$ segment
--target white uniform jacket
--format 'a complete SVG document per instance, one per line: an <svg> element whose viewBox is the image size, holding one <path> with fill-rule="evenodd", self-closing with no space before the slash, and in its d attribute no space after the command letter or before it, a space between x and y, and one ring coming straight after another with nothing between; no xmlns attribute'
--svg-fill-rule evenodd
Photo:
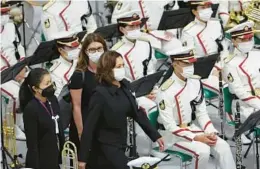
<svg viewBox="0 0 260 169"><path fill-rule="evenodd" d="M19 96L20 84L17 82L13 80L9 81L1 85L1 95L5 97L4 98L8 99L8 110L12 110L13 112L14 113L15 113L17 108L19 108Z"/></svg>
<svg viewBox="0 0 260 169"><path fill-rule="evenodd" d="M216 19L212 19L205 24L205 23L198 21L200 20L195 19L195 20L186 26L183 30L181 39L184 45L190 46L194 47L196 57L201 57L216 53L218 52L218 46L215 40L223 36L220 21Z"/></svg>
<svg viewBox="0 0 260 169"><path fill-rule="evenodd" d="M90 8L88 5L88 1L86 0L76 1L78 0L70 0L68 1L60 1L50 2L46 4L43 8L43 12L41 22L42 27L44 35L47 41L52 40L58 37L60 38L68 35L68 31L70 35L71 34L77 33L82 31L82 23L81 18L85 13L86 15L90 12ZM95 20L92 14L87 19L87 25L84 25L89 33L91 33L95 31L97 27Z"/></svg>
<svg viewBox="0 0 260 169"><path fill-rule="evenodd" d="M73 63L71 63L67 61L62 57L60 56L61 57L51 62L54 64L51 66L49 70L51 72L51 76L54 83L55 82L56 87L55 96L58 97L63 87L69 83L71 77L75 70L77 64L77 60L74 60Z"/></svg>
<svg viewBox="0 0 260 169"><path fill-rule="evenodd" d="M19 42L18 36L17 36L14 23L10 22L7 22L1 29L1 42L0 40L1 48L1 56L0 67L1 65L0 71L12 66L18 62L19 60L16 59L15 52L16 49L13 43L14 41ZM17 49L20 56L20 60L24 59L25 55L25 52L23 47L20 42L17 45Z"/></svg>
<svg viewBox="0 0 260 169"><path fill-rule="evenodd" d="M236 95L241 101L245 103L240 106L245 106L255 108L253 109L259 110L260 108L260 67L259 56L260 52L258 51L253 51L249 52L248 57L246 54L242 54L241 52L236 49L234 52L234 54L229 57L225 60L225 64L223 72L223 77L229 85L229 89L231 93Z"/></svg>
<svg viewBox="0 0 260 169"><path fill-rule="evenodd" d="M148 75L156 72L156 68L155 68L157 60L156 59L154 55L154 51L152 48L150 51L149 43L145 41L136 40L134 43L128 40L124 37L121 42L120 40L116 45L112 47L112 50L115 50L121 54L124 60L126 73L126 77L130 80L132 81L140 78L143 77L143 72L144 68L143 63L144 60L148 59L150 53L151 51L151 59L148 65L147 74Z"/></svg>
<svg viewBox="0 0 260 169"><path fill-rule="evenodd" d="M159 107L159 113L158 122L164 126L166 132L171 132L173 137L173 143L185 140L191 142L198 132L204 132L206 133L217 132L212 123L208 115L206 108L205 99L200 104L196 105L196 120L198 121L199 127L193 124L189 127L178 127L183 124L187 124L192 122L192 109L190 103L192 101L199 101L202 97L202 90L201 85L199 79L189 79L185 82L181 80L174 73L161 87L158 93L157 98L158 103Z"/></svg>

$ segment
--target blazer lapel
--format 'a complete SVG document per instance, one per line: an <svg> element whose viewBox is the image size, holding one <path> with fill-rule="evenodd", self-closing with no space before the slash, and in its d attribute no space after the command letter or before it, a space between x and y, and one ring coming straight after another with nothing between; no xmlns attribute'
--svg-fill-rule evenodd
<svg viewBox="0 0 260 169"><path fill-rule="evenodd" d="M138 109L138 108L135 96L131 93L130 84L127 80L123 80L122 83L124 87L123 88L124 91L132 105L132 106L137 113Z"/></svg>

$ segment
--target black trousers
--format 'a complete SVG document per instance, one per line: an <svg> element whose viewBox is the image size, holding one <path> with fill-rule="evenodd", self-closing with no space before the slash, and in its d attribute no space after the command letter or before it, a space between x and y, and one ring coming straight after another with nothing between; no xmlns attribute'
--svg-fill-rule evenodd
<svg viewBox="0 0 260 169"><path fill-rule="evenodd" d="M99 144L95 144L97 145L93 146L87 167L89 169L130 169L127 165L128 160L126 156L125 155L125 151L124 149L113 146Z"/></svg>

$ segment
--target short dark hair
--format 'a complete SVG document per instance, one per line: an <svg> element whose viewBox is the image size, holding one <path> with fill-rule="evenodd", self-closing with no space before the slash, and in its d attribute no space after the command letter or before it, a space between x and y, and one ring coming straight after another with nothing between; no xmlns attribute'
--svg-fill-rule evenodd
<svg viewBox="0 0 260 169"><path fill-rule="evenodd" d="M120 27L126 28L124 27L129 26L127 24L123 23L118 23L118 28L119 36L123 36L124 35L122 31L121 33Z"/></svg>
<svg viewBox="0 0 260 169"><path fill-rule="evenodd" d="M102 83L103 82L110 83L110 84L115 80L113 70L115 68L116 64L116 60L118 57L122 57L121 54L115 51L108 51L104 53L103 53L97 65L97 69L96 76L98 80L98 82Z"/></svg>
<svg viewBox="0 0 260 169"><path fill-rule="evenodd" d="M32 69L28 75L28 77L26 77L20 88L19 92L19 96L20 106L21 110L23 111L28 103L33 99L34 95L34 90L32 88L33 86L38 87L43 79L44 75L50 74L49 73L46 69L38 68L34 68L36 69Z"/></svg>

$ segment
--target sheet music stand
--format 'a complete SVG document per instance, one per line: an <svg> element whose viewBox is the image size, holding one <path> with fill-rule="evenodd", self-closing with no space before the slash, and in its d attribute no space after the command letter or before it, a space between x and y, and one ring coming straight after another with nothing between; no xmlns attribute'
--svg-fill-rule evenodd
<svg viewBox="0 0 260 169"><path fill-rule="evenodd" d="M158 29L159 30L175 29L179 28L183 28L188 24L194 20L194 16L192 13L190 8L181 8L177 10L164 11L159 24ZM213 4L212 7L213 12L212 16L213 18L217 16L216 15L219 4Z"/></svg>
<svg viewBox="0 0 260 169"><path fill-rule="evenodd" d="M235 132L234 137L237 137L244 133L244 132L249 131L249 135L250 134L254 132L256 132L256 128L259 124L260 126L260 111L258 111L253 113L252 113L241 126L238 130L238 131ZM259 156L258 145L258 141L255 141L256 147L256 159L257 169L259 169L260 165L259 167ZM256 135L255 138L254 137L251 143L251 145L248 149L247 152L247 154L250 148L253 144L254 143L254 139L256 139L260 136Z"/></svg>

